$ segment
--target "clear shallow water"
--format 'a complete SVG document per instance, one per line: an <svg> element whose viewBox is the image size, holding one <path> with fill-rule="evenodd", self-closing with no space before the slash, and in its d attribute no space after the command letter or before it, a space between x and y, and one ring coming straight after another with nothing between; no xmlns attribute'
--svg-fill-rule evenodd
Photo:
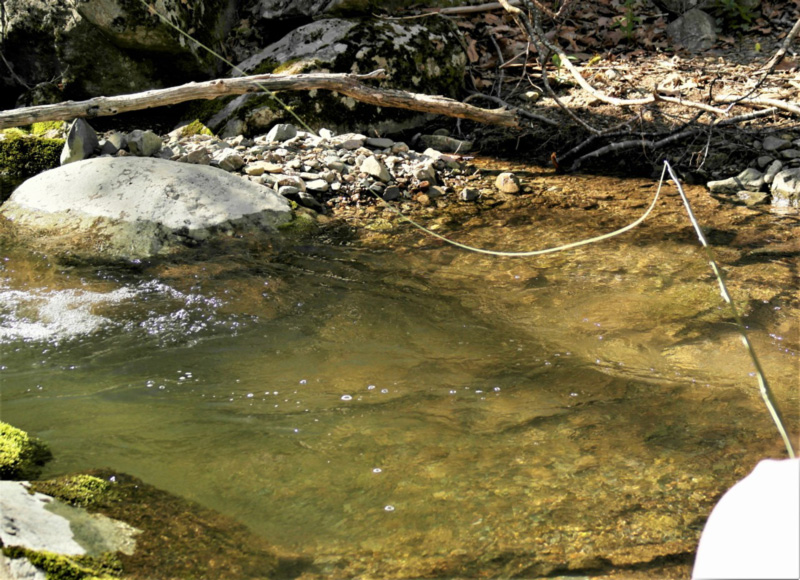
<svg viewBox="0 0 800 580"><path fill-rule="evenodd" d="M766 454L781 455L778 439L756 393L755 380L702 258L666 201L649 229L595 249L524 260L498 260L442 247L404 230L393 237L390 251L381 238L342 248L313 241L272 255L221 254L188 264L166 264L133 272L57 268L20 252L6 251L1 287L2 419L46 440L55 453L46 475L99 467L114 468L232 516L277 545L312 554L345 577L367 572L440 575L545 572L552 566L584 567L600 556L622 565L692 550L703 519L720 493ZM730 263L730 283L740 292L755 343L788 418L797 434L796 298L787 284L796 278L796 257L749 262L719 249ZM461 227L459 233L479 245L530 249L610 230L590 213L512 208Z"/></svg>

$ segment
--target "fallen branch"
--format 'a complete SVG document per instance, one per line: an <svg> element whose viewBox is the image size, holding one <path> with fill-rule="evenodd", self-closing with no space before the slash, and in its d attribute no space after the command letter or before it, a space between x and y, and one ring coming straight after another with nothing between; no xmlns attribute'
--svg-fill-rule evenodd
<svg viewBox="0 0 800 580"><path fill-rule="evenodd" d="M800 116L800 108L797 104L791 103L777 99L765 98L745 98L741 96L723 95L714 98L715 101L723 103L730 102L735 102L738 104L755 107L760 106L770 107L787 111Z"/></svg>
<svg viewBox="0 0 800 580"><path fill-rule="evenodd" d="M197 99L212 99L225 96L263 91L307 91L318 89L334 91L365 103L382 107L397 108L472 120L480 123L516 128L523 128L520 111L512 108L484 109L444 97L413 93L400 90L375 88L361 82L388 78L386 72L381 69L364 75L315 73L294 75L258 75L185 84L177 87L109 97L98 97L79 102L67 101L62 103L15 109L0 112L0 129L31 124L35 122L111 116L126 112L164 106Z"/></svg>
<svg viewBox="0 0 800 580"><path fill-rule="evenodd" d="M800 18L795 23L779 48L773 56L761 69L768 73L773 71L777 65L781 62L796 36L800 33Z"/></svg>

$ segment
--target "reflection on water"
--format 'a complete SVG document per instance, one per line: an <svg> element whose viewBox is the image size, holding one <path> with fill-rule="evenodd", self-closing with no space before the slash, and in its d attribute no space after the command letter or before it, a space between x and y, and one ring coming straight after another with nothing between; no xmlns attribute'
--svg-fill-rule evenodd
<svg viewBox="0 0 800 580"><path fill-rule="evenodd" d="M421 575L543 574L559 567L585 568L602 557L621 565L691 551L703 520L718 495L766 453L778 454L777 438L756 393L749 366L699 252L692 244L653 228L603 246L532 260L499 260L422 242L414 232L397 235L398 252L365 245L347 248L311 244L264 257L228 255L191 264L160 266L139 273L55 268L23 254L6 251L1 287L2 418L48 441L55 455L49 474L99 467L114 468L233 516L274 543L312 553L343 577L367 573ZM795 275L795 260L757 264L766 281L746 262L732 269L730 282L749 297L743 301L754 340L796 434L797 430L796 301L783 285ZM551 222L520 210L516 225L497 229L491 220L464 230L476 244L523 248L555 244L600 228L587 212ZM664 205L660 226L667 229L672 215Z"/></svg>

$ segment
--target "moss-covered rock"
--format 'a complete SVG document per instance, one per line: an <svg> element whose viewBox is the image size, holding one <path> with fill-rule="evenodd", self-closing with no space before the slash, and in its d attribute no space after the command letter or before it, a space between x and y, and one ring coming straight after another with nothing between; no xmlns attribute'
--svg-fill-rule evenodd
<svg viewBox="0 0 800 580"><path fill-rule="evenodd" d="M49 136L55 133L64 133L69 125L64 121L45 121L43 122L37 122L32 124L30 130L30 134L37 136Z"/></svg>
<svg viewBox="0 0 800 580"><path fill-rule="evenodd" d="M39 440L30 436L25 432L6 423L0 421L0 479L23 479L36 477L41 471L42 466L53 456L45 444Z"/></svg>
<svg viewBox="0 0 800 580"><path fill-rule="evenodd" d="M59 166L60 154L64 144L64 139L46 138L6 132L4 138L0 137L0 172L13 177L24 178L31 177L46 170Z"/></svg>
<svg viewBox="0 0 800 580"><path fill-rule="evenodd" d="M394 88L413 92L458 97L463 87L466 59L457 30L451 22L443 19L427 19L423 21L409 21L326 19L299 28L239 65L240 69L248 73L294 74L323 71L328 72L365 74L380 68L387 70L389 79L375 83L382 88ZM396 109L385 109L361 103L335 92L313 90L307 93L281 93L279 97L287 107L268 94L247 95L237 100L238 107L224 120L238 131L243 128L248 135L263 132L275 123L287 122L298 123L293 113L314 130L324 127L336 130L354 130L388 132L398 131L418 125L424 116L420 113ZM223 126L221 118L220 124L211 128L217 130Z"/></svg>
<svg viewBox="0 0 800 580"><path fill-rule="evenodd" d="M83 474L67 476L31 484L34 490L76 505L85 505L90 512L99 513L132 526L142 532L136 535L136 548L132 554L117 553L108 567L98 568L97 563L106 561L102 558L87 561L70 557L70 561L92 569L97 576L119 574L126 578L142 578L265 579L281 575L280 569L304 567L308 563L291 555L280 555L266 542L238 523L213 511L153 487L134 477L109 470L95 470ZM60 578L87 578L77 575Z"/></svg>
<svg viewBox="0 0 800 580"><path fill-rule="evenodd" d="M9 559L25 558L38 568L44 571L48 580L109 580L120 577L121 566L114 556L109 554L98 558L87 556L66 556L44 551L38 551L16 546L2 548L3 554Z"/></svg>
<svg viewBox="0 0 800 580"><path fill-rule="evenodd" d="M78 474L65 476L42 482L35 482L33 485L36 491L55 497L71 505L79 507L89 507L96 504L109 501L110 497L114 490L109 481L90 475Z"/></svg>

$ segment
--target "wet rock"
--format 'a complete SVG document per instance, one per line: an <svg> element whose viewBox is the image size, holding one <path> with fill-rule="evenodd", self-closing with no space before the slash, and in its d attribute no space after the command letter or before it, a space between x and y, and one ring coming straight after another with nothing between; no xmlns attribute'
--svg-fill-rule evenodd
<svg viewBox="0 0 800 580"><path fill-rule="evenodd" d="M800 207L800 168L794 168L778 172L775 176L771 186L772 201L772 205L779 207Z"/></svg>
<svg viewBox="0 0 800 580"><path fill-rule="evenodd" d="M518 193L520 190L520 184L519 180L515 174L509 172L505 172L498 175L495 181L495 187L500 191L506 193Z"/></svg>
<svg viewBox="0 0 800 580"><path fill-rule="evenodd" d="M480 194L479 190L472 188L466 187L460 192L459 197L462 201L474 201L479 198Z"/></svg>
<svg viewBox="0 0 800 580"><path fill-rule="evenodd" d="M433 185L428 188L425 192L429 199L436 199L444 197L446 193L445 189L439 186Z"/></svg>
<svg viewBox="0 0 800 580"><path fill-rule="evenodd" d="M22 184L0 209L22 244L31 244L39 250L61 256L69 254L86 259L130 260L171 253L223 229L239 229L268 232L291 218L289 204L274 191L211 167L180 164L153 158L123 157L102 157L70 164L38 175Z"/></svg>
<svg viewBox="0 0 800 580"><path fill-rule="evenodd" d="M128 150L134 155L141 157L149 157L156 154L161 148L163 143L160 137L150 130L143 131L138 129L130 132L127 136L127 142Z"/></svg>
<svg viewBox="0 0 800 580"><path fill-rule="evenodd" d="M744 190L737 192L736 197L741 201L742 201L749 207L762 204L767 203L769 196L766 192L759 191L757 192Z"/></svg>
<svg viewBox="0 0 800 580"><path fill-rule="evenodd" d="M667 26L667 33L673 41L692 52L698 52L709 49L716 41L716 29L713 17L700 9L691 9Z"/></svg>
<svg viewBox="0 0 800 580"><path fill-rule="evenodd" d="M398 199L402 196L401 190L396 186L387 186L384 190L381 196L385 201L392 201Z"/></svg>
<svg viewBox="0 0 800 580"><path fill-rule="evenodd" d="M391 177L385 165L373 156L371 156L366 158L360 167L361 171L377 178L384 182L390 181Z"/></svg>
<svg viewBox="0 0 800 580"><path fill-rule="evenodd" d="M319 213L324 213L325 209L313 196L305 192L298 192L297 195L300 204L315 211Z"/></svg>
<svg viewBox="0 0 800 580"><path fill-rule="evenodd" d="M759 191L765 183L763 174L758 170L754 168L748 168L736 176L723 180L707 182L707 187L712 193L723 194L736 194L739 190L755 191Z"/></svg>
<svg viewBox="0 0 800 580"><path fill-rule="evenodd" d="M786 139L770 135L765 138L762 143L762 150L769 152L774 152L789 148L791 145L791 141Z"/></svg>
<svg viewBox="0 0 800 580"><path fill-rule="evenodd" d="M61 165L89 158L94 154L95 150L99 148L99 140L93 128L83 118L77 118L71 125L67 135L60 159Z"/></svg>

